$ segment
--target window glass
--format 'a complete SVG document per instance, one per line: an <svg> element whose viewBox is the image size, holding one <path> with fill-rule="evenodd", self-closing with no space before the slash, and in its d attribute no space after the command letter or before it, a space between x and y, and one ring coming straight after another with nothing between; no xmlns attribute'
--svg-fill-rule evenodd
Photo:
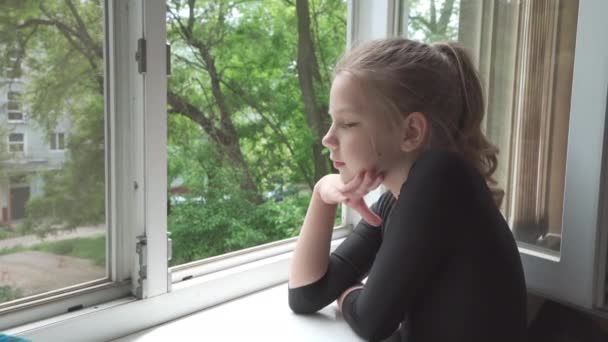
<svg viewBox="0 0 608 342"><path fill-rule="evenodd" d="M560 252L561 240L564 185L572 76L578 9L578 1L526 0L521 1L441 0L403 0L400 4L402 34L426 42L457 40L468 49L479 71L486 98L486 117L482 125L487 136L499 149L498 168L495 174L496 184L491 186L497 198L502 198L501 209L518 241L552 254Z"/></svg>
<svg viewBox="0 0 608 342"><path fill-rule="evenodd" d="M60 151L65 149L65 142L64 133L53 133L50 140L50 149L53 150Z"/></svg>
<svg viewBox="0 0 608 342"><path fill-rule="evenodd" d="M9 91L7 95L8 100L7 105L8 121L23 121L23 116L21 100L21 93L16 91Z"/></svg>
<svg viewBox="0 0 608 342"><path fill-rule="evenodd" d="M9 151L12 152L23 152L24 150L24 134L22 133L10 133L9 136Z"/></svg>
<svg viewBox="0 0 608 342"><path fill-rule="evenodd" d="M345 0L317 0L303 1L301 11L296 10L295 1L273 0L235 2L221 0L201 1L167 0L167 34L171 47L171 72L168 89L168 188L169 207L168 226L173 242L172 266L295 236L299 233L314 184L324 175L333 171L328 154L321 145L321 139L330 124L327 110L332 66L346 47L346 22L347 4ZM340 223L338 211L336 224Z"/></svg>
<svg viewBox="0 0 608 342"><path fill-rule="evenodd" d="M7 98L7 106L0 106L0 142L10 144L0 152L0 310L25 301L53 294L65 288L107 278L106 258L104 120L103 1L85 0L51 0L47 1L10 1L3 4L0 19L0 70L20 70L6 79L0 79L0 98ZM56 149L66 149L64 133L69 133L74 143L67 154L49 154L49 136ZM23 119L23 108L27 108L28 120L17 125L10 122ZM61 134L53 134L59 128Z"/></svg>

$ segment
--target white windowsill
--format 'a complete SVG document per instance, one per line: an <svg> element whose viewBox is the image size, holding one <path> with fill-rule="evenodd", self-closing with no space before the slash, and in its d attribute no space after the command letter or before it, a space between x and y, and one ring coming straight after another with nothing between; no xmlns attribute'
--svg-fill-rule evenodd
<svg viewBox="0 0 608 342"><path fill-rule="evenodd" d="M287 297L288 291L287 283L254 293L188 316L114 340L118 342L145 341L166 341L182 338L203 341L323 341L342 342L362 341L352 330L344 320L342 315L337 309L335 302L313 315L296 315L289 309Z"/></svg>
<svg viewBox="0 0 608 342"><path fill-rule="evenodd" d="M327 330L327 341L353 341L352 333L333 304L324 309L320 315L306 316L299 316L292 313L288 305L287 279L288 267L292 252L290 251L199 276L185 281L174 283L169 293L141 300L130 297L126 297L102 304L89 306L77 311L15 327L3 332L8 335L15 335L34 341L106 341L124 337L148 329L156 329L195 315L203 314L208 323L197 322L196 326L201 330L203 325L211 333L222 330L220 324L234 326L234 333L247 333L238 331L240 324L256 326L268 333L274 330L272 337L282 341L282 332L321 329L321 334ZM313 331L299 336L304 340L324 341L322 339L309 339ZM331 243L331 250L335 249L344 239L338 238ZM289 328L285 331L275 325L273 320ZM230 311L237 310L229 316L225 313L226 307ZM335 333L333 329L345 329L340 333ZM252 341L258 341L249 332ZM286 340L296 340L300 337L294 337ZM335 339L343 335L345 339ZM264 341L273 341L265 338Z"/></svg>

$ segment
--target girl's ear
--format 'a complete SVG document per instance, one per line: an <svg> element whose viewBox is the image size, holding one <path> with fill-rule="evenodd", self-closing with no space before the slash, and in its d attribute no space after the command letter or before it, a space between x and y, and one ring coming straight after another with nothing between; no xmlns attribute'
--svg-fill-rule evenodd
<svg viewBox="0 0 608 342"><path fill-rule="evenodd" d="M402 131L401 150L405 152L411 152L417 150L425 144L429 131L429 124L425 115L420 112L413 112L406 115L402 119Z"/></svg>

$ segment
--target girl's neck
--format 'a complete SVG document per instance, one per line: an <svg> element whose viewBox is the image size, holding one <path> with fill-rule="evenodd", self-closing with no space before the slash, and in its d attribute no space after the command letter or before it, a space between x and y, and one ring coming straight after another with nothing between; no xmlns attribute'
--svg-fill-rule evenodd
<svg viewBox="0 0 608 342"><path fill-rule="evenodd" d="M388 171L385 177L383 184L393 195L397 199L399 198L399 194L402 186L406 181L412 166L415 160L410 160L408 159L393 169Z"/></svg>

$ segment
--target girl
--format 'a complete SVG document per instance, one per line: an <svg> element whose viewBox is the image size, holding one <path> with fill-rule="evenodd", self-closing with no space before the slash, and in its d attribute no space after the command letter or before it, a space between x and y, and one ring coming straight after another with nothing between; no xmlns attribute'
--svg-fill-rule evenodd
<svg viewBox="0 0 608 342"><path fill-rule="evenodd" d="M497 149L488 142L481 131L484 107L480 82L469 57L461 47L453 43L427 44L399 38L372 41L347 53L337 64L330 95L330 112L332 124L322 142L330 151L330 157L339 173L325 176L316 184L291 265L289 280L289 305L295 313L313 313L336 300L345 320L358 335L369 341L409 341L517 342L523 340L526 328L526 290L523 271L516 243L488 187L497 165ZM337 207L340 202L355 209L363 218L343 243L329 256L330 239ZM363 196L382 184L388 189L370 209L364 204ZM365 285L359 282L367 276Z"/></svg>

